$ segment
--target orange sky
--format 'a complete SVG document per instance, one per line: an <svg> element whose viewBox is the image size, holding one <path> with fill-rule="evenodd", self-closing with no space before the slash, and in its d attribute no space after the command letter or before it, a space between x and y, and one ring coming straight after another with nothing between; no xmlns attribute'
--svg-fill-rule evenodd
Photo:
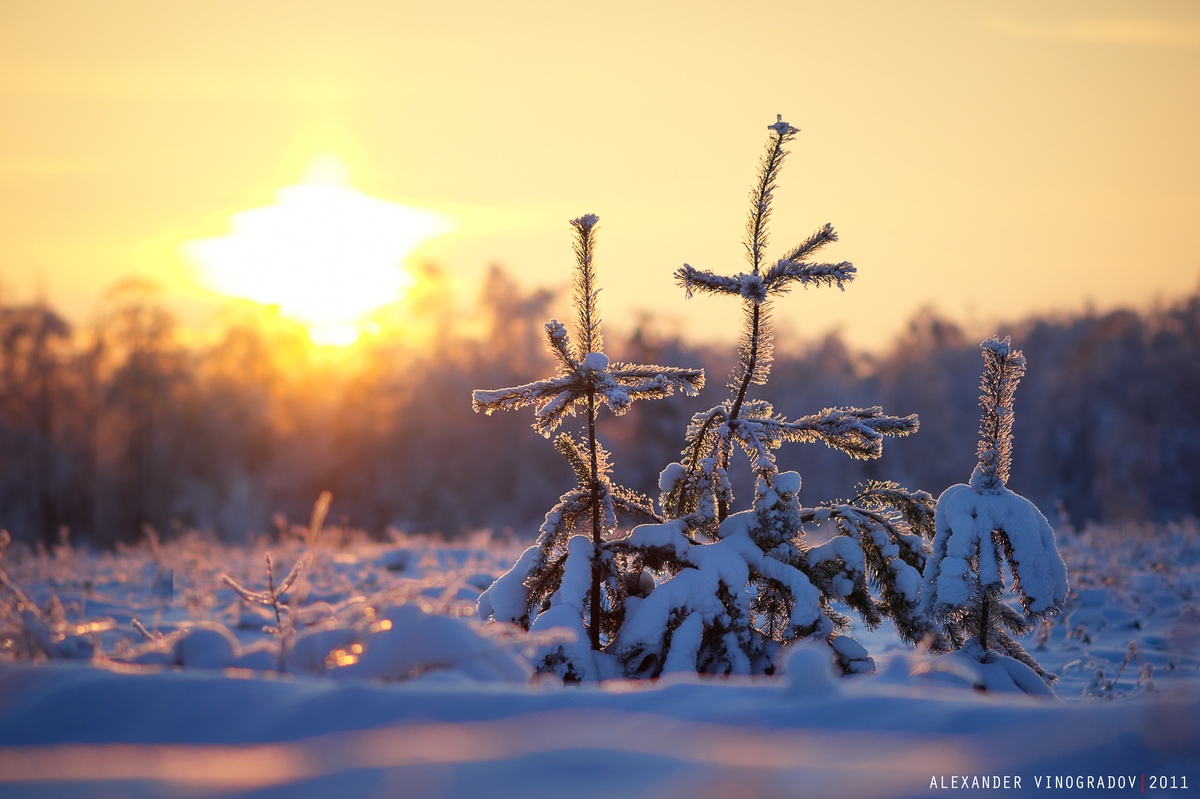
<svg viewBox="0 0 1200 799"><path fill-rule="evenodd" d="M982 323L1032 312L1168 299L1200 286L1200 5L1190 0L968 3L660 2L335 2L0 1L0 300L27 299L40 292L81 320L108 286L129 273L157 277L193 321L205 317L178 251L181 240L221 235L232 212L272 203L277 188L297 182L312 155L335 152L351 167L354 185L373 196L454 213L462 224L423 251L472 286L490 262L502 263L530 284L565 284L570 266L569 219L589 211L601 215L602 310L612 323L626 323L641 309L687 323L695 335L733 341L738 312L720 298L684 299L671 274L683 262L728 273L744 269L740 241L755 164L776 112L800 129L777 194L773 241L780 252L828 220L842 239L822 255L856 263L860 278L845 291L796 292L776 307L780 323L808 336L838 325L855 345L872 346L893 335L919 305L936 304L953 316Z"/></svg>

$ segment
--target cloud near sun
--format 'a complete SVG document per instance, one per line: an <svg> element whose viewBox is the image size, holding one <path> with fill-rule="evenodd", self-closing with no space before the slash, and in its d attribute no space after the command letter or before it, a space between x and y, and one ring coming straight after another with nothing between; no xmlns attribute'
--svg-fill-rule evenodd
<svg viewBox="0 0 1200 799"><path fill-rule="evenodd" d="M368 196L349 185L347 168L329 155L313 160L302 184L280 188L274 205L241 211L231 216L227 235L184 242L180 249L202 285L216 293L276 307L282 316L304 324L315 344L350 345L360 337L366 314L400 299L415 281L401 265L424 241L455 229L456 221L445 215Z"/></svg>

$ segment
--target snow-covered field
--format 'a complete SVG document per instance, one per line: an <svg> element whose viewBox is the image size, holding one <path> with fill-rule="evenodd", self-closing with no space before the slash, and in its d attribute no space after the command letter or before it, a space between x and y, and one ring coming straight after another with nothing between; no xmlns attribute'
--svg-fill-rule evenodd
<svg viewBox="0 0 1200 799"><path fill-rule="evenodd" d="M483 538L454 546L400 535L386 545L334 530L309 547L302 530L234 548L193 533L108 554L64 546L40 555L8 548L0 565L0 672L0 797L278 796L283 797L918 797L996 791L1005 796L1190 795L1200 787L1200 525L1189 522L1165 526L1091 527L1057 532L1072 584L1066 611L1024 642L1041 665L1058 674L1054 700L976 690L981 677L960 657L933 658L911 651L886 630L854 632L879 664L877 674L834 679L825 649L796 649L783 676L734 680L675 676L656 682L613 681L581 687L531 679L528 657L541 639L473 621L476 597L518 556L520 547ZM288 591L278 620L270 599L299 561L306 567Z"/></svg>

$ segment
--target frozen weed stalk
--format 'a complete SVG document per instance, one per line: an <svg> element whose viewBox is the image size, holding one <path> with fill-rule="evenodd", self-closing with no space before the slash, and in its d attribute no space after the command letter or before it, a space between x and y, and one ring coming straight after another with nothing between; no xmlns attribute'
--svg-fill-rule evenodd
<svg viewBox="0 0 1200 799"><path fill-rule="evenodd" d="M283 579L276 585L272 559L269 551L265 556L268 587L266 591L253 591L243 586L227 574L221 576L222 582L231 589L246 603L268 607L273 610L276 623L273 627L263 628L278 639L280 669L284 671L284 666L296 635L296 614L307 593L307 588L299 592L301 596L292 596L287 593L311 566L314 554L313 550L321 534L332 498L331 492L326 491L321 493L315 504L305 538L306 550Z"/></svg>
<svg viewBox="0 0 1200 799"><path fill-rule="evenodd" d="M582 437L563 432L554 439L555 448L570 462L577 482L547 514L535 545L528 549L511 569L479 598L479 613L482 618L515 623L529 630L563 626L576 631L580 640L539 654L538 670L556 673L570 680L596 679L600 677L594 653L612 641L626 613L626 599L643 591L643 582L622 552L612 549L619 512L659 520L649 499L612 482L608 455L597 439L596 422L601 405L619 417L635 400L665 398L677 390L693 397L704 384L703 370L611 362L603 351L595 260L597 216L591 213L570 221L575 234L574 302L576 313L576 340L573 344L564 325L553 318L545 326L548 346L559 364L554 377L517 387L472 392L475 411L513 410L532 405L535 409L534 429L548 438L579 407L587 419Z"/></svg>
<svg viewBox="0 0 1200 799"><path fill-rule="evenodd" d="M925 555L923 537L932 533L932 497L925 492L910 492L891 482L868 482L852 500L806 509L799 504L800 475L778 470L774 451L786 442L820 442L858 459L879 458L884 436L903 436L917 431L918 418L886 416L880 408L830 408L793 420L776 413L769 401L752 396L752 387L766 385L772 362L771 304L795 286L844 288L857 274L851 262L821 263L808 260L838 237L828 223L772 263L767 260L768 228L776 184L787 150L798 131L778 116L758 167L744 243L750 270L729 276L684 265L675 275L689 297L697 292L738 297L745 312L737 363L729 379L730 398L691 419L680 461L669 465L660 476L662 523L638 527L623 545L664 578L655 591L631 612L618 637L617 654L628 676L652 676L675 670L723 674L772 673L783 643L816 635L830 644L833 659L844 673L874 670L866 649L847 635L851 621L834 607L838 602L857 612L870 629L889 616L905 640L915 641L927 630L919 615L919 582ZM736 449L745 453L756 483L750 508L731 514L734 498L730 475ZM806 544L804 524L830 520L838 533L819 547Z"/></svg>
<svg viewBox="0 0 1200 799"><path fill-rule="evenodd" d="M5 551L13 540L7 530L0 529L0 662L8 659L38 661L46 659L91 660L98 649L97 634L113 629L117 624L110 618L78 623L68 622L62 601L57 594L52 594L42 608L30 599L23 589L9 577L5 567Z"/></svg>

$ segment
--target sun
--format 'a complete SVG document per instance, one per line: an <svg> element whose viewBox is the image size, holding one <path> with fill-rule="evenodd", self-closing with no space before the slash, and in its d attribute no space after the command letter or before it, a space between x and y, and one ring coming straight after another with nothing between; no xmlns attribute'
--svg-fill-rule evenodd
<svg viewBox="0 0 1200 799"><path fill-rule="evenodd" d="M231 216L227 235L186 241L180 248L203 286L221 295L277 307L281 316L303 324L314 344L337 346L354 345L368 328L370 312L400 300L416 280L402 265L425 241L446 233L458 226L453 218L431 210L398 204L366 195L351 186L348 167L336 156L322 155L311 160L301 183L278 190L275 205L241 211Z"/></svg>

